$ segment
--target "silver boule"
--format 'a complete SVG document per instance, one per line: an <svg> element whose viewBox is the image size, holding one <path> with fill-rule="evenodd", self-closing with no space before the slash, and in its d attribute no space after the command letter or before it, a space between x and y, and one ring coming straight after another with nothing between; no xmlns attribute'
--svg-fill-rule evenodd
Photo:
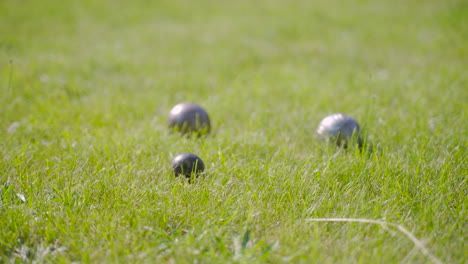
<svg viewBox="0 0 468 264"><path fill-rule="evenodd" d="M320 137L332 142L341 147L346 148L353 138L355 139L359 145L361 145L361 141L359 137L360 129L359 125L355 119L348 115L340 113L336 113L326 117L321 121L317 130L317 133Z"/></svg>
<svg viewBox="0 0 468 264"><path fill-rule="evenodd" d="M192 174L196 177L206 169L203 162L196 154L186 152L178 155L172 160L171 165L175 176L184 176L187 178L191 178Z"/></svg>
<svg viewBox="0 0 468 264"><path fill-rule="evenodd" d="M168 124L171 129L179 132L183 134L188 134L195 133L199 135L206 134L210 132L211 128L210 120L208 115L206 111L200 106L196 104L192 103L181 103L174 106L171 110L168 117Z"/></svg>

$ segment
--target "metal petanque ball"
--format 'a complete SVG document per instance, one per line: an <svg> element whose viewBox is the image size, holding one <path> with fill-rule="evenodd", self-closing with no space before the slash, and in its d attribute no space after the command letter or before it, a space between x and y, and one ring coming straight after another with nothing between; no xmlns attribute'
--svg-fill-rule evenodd
<svg viewBox="0 0 468 264"><path fill-rule="evenodd" d="M187 134L196 133L200 135L209 133L211 128L210 120L208 115L206 111L200 106L196 104L192 103L181 103L174 106L171 110L168 117L168 124L171 129L179 132L183 134Z"/></svg>
<svg viewBox="0 0 468 264"><path fill-rule="evenodd" d="M192 175L198 176L198 174L203 172L205 168L204 165L203 161L196 155L191 153L183 153L178 155L172 160L172 161L171 165L175 176L184 176L187 178L191 178Z"/></svg>
<svg viewBox="0 0 468 264"><path fill-rule="evenodd" d="M336 144L341 147L347 148L348 144L355 138L360 147L362 143L359 135L360 129L359 125L356 120L349 116L345 114L340 113L336 113L326 117L321 121L317 130L318 135L323 138Z"/></svg>

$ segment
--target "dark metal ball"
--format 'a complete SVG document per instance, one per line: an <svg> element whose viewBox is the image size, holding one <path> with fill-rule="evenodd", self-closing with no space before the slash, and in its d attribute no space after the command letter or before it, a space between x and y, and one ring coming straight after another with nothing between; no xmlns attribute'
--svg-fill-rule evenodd
<svg viewBox="0 0 468 264"><path fill-rule="evenodd" d="M187 178L191 178L192 175L198 176L198 174L203 172L205 168L204 165L203 161L196 155L191 153L183 153L178 155L172 160L172 163L171 165L173 170L176 177L181 175L186 177Z"/></svg>
<svg viewBox="0 0 468 264"><path fill-rule="evenodd" d="M211 129L210 119L206 111L200 106L196 104L192 103L181 103L174 106L171 110L168 117L168 124L171 129L179 132L183 134L196 133L200 135L209 133Z"/></svg>
<svg viewBox="0 0 468 264"><path fill-rule="evenodd" d="M353 138L355 138L360 146L361 142L359 137L360 127L356 120L349 116L345 114L340 113L336 113L325 117L320 123L317 132L320 137L337 144L338 146L346 148Z"/></svg>

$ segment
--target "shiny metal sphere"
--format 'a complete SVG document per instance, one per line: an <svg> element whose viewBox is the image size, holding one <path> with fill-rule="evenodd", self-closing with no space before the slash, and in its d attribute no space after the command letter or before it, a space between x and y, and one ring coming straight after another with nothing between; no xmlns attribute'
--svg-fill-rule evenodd
<svg viewBox="0 0 468 264"><path fill-rule="evenodd" d="M171 165L175 176L184 176L187 178L191 178L192 175L198 176L198 174L203 172L205 168L203 161L196 155L191 153L184 153L177 155L172 161Z"/></svg>
<svg viewBox="0 0 468 264"><path fill-rule="evenodd" d="M200 106L196 104L192 103L181 103L174 106L171 110L168 117L168 124L171 129L179 132L183 134L196 133L200 135L209 133L211 129L210 119L206 111Z"/></svg>
<svg viewBox="0 0 468 264"><path fill-rule="evenodd" d="M359 137L360 129L359 125L356 120L349 116L345 114L340 113L336 113L326 117L321 121L317 130L317 133L320 137L332 142L341 147L345 147L346 148L352 139L356 139L357 142L360 146L361 142Z"/></svg>

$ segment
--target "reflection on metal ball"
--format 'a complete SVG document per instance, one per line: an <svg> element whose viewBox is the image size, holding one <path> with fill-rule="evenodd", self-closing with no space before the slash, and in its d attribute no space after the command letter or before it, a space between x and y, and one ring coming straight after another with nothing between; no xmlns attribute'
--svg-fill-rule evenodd
<svg viewBox="0 0 468 264"><path fill-rule="evenodd" d="M204 171L205 167L203 162L197 155L190 153L183 153L176 156L172 161L171 165L175 176L184 176L190 179L193 174L196 178L197 176Z"/></svg>
<svg viewBox="0 0 468 264"><path fill-rule="evenodd" d="M332 142L341 147L347 148L348 144L355 140L361 147L362 142L359 135L360 131L359 125L355 119L348 115L340 113L336 113L326 117L321 121L317 130L317 133L320 137Z"/></svg>
<svg viewBox="0 0 468 264"><path fill-rule="evenodd" d="M183 134L188 134L195 133L201 135L209 133L211 129L210 119L206 111L200 106L196 104L192 103L181 103L174 106L171 110L168 117L168 124L171 129L175 131L179 132Z"/></svg>

